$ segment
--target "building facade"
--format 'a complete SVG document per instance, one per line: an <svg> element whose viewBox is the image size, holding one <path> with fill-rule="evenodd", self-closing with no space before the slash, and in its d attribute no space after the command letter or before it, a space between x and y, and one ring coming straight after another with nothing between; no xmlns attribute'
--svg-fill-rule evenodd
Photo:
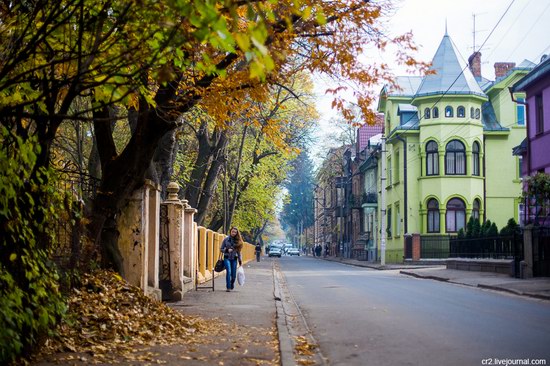
<svg viewBox="0 0 550 366"><path fill-rule="evenodd" d="M509 63L495 63L496 81L489 81L480 74L481 53L470 56L468 68L462 66L451 38L445 33L432 61L433 74L422 77L397 77L396 87L387 86L382 89L378 111L384 114L387 143L386 152L386 187L379 187L386 190L385 217L387 230L386 263L403 262L405 238L413 234L429 235L456 234L465 227L470 216L483 221L489 219L500 227L505 226L509 218L518 218L519 197L521 193L518 158L512 155L512 149L521 142L525 134L525 120L519 120L515 105L507 89L528 72L531 66L528 62L517 67ZM382 207L379 201L378 218Z"/></svg>

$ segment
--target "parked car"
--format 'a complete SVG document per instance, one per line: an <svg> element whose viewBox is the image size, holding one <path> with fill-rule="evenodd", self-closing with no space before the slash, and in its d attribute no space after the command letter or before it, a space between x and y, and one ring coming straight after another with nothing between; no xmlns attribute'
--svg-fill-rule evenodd
<svg viewBox="0 0 550 366"><path fill-rule="evenodd" d="M287 252L288 255L291 256L295 255L300 256L300 250L297 248L289 248Z"/></svg>
<svg viewBox="0 0 550 366"><path fill-rule="evenodd" d="M273 257L275 256L280 258L282 254L281 248L277 247L271 247L269 251L269 257Z"/></svg>

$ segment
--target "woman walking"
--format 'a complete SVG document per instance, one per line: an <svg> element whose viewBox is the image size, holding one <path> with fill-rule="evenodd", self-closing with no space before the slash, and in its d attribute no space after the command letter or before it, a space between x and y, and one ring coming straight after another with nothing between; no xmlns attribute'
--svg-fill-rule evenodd
<svg viewBox="0 0 550 366"><path fill-rule="evenodd" d="M243 241L239 231L236 227L232 227L230 231L230 235L226 237L223 241L220 249L224 256L224 260L226 272L226 291L228 292L234 288L234 284L236 277L237 267L237 263L242 266L241 250L243 246Z"/></svg>

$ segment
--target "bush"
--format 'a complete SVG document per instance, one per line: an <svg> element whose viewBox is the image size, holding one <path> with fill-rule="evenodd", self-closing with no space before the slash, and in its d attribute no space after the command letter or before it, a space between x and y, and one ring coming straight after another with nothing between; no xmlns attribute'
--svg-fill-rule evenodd
<svg viewBox="0 0 550 366"><path fill-rule="evenodd" d="M26 141L12 134L5 128L1 126L0 134L0 300L0 364L12 362L20 355L28 353L50 329L54 328L63 315L66 307L58 288L58 277L53 264L48 261L48 250L53 237L49 224L56 215L59 198L49 183L53 173L37 165L37 157L41 148L32 140Z"/></svg>

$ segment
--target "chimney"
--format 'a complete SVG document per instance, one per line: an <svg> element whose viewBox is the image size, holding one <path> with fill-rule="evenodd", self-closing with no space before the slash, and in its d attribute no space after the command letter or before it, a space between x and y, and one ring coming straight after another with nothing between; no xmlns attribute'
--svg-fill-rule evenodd
<svg viewBox="0 0 550 366"><path fill-rule="evenodd" d="M499 78L505 76L510 69L514 68L516 64L512 62L497 62L494 64L495 74L495 78Z"/></svg>
<svg viewBox="0 0 550 366"><path fill-rule="evenodd" d="M469 68L475 78L481 78L481 53L479 52L474 52L468 59Z"/></svg>

